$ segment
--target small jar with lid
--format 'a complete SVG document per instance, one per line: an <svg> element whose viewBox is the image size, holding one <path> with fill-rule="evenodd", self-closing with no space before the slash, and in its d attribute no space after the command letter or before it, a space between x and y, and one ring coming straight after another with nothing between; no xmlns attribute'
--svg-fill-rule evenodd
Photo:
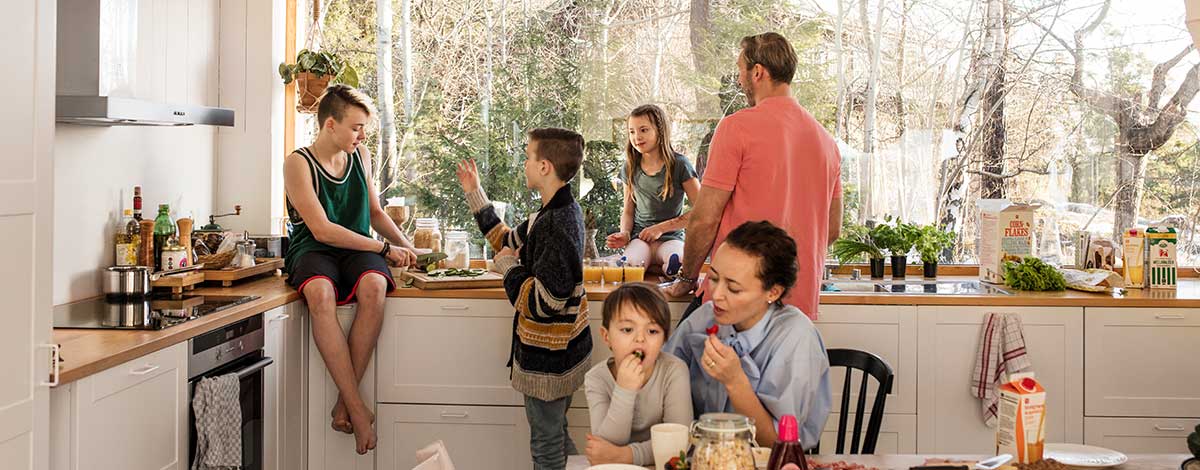
<svg viewBox="0 0 1200 470"><path fill-rule="evenodd" d="M445 267L451 269L468 269L470 266L470 246L468 233L464 231L448 231L445 237L445 252L447 256L445 263Z"/></svg>
<svg viewBox="0 0 1200 470"><path fill-rule="evenodd" d="M166 271L189 266L190 262L187 258L187 251L185 247L179 244L177 238L172 237L165 244L162 249L159 271Z"/></svg>
<svg viewBox="0 0 1200 470"><path fill-rule="evenodd" d="M731 413L710 413L702 415L692 426L692 439L694 446L691 466L692 470L739 470L755 468L752 449L755 444L755 429L753 420L743 415Z"/></svg>
<svg viewBox="0 0 1200 470"><path fill-rule="evenodd" d="M439 221L435 218L417 218L415 221L416 228L413 238L413 244L415 248L422 249L428 249L434 252L442 252L442 236L439 226Z"/></svg>

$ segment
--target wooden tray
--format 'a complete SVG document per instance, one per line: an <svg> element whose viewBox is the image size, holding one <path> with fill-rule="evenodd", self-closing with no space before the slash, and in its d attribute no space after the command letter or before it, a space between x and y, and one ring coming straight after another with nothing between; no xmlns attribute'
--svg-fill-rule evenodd
<svg viewBox="0 0 1200 470"><path fill-rule="evenodd" d="M151 281L152 288L169 288L173 294L180 294L186 290L192 290L198 284L206 280L205 270L196 270L170 275L164 275L155 280Z"/></svg>
<svg viewBox="0 0 1200 470"><path fill-rule="evenodd" d="M457 289L484 288L495 288L503 286L503 276L490 270L477 277L431 277L427 274L422 272L404 271L397 275L394 271L393 275L402 281L411 279L413 287L426 290Z"/></svg>
<svg viewBox="0 0 1200 470"><path fill-rule="evenodd" d="M227 287L232 286L235 281L262 274L272 272L283 267L285 261L281 258L257 258L255 266L246 268L227 268L216 270L202 270L205 276L205 281L220 281L223 287Z"/></svg>

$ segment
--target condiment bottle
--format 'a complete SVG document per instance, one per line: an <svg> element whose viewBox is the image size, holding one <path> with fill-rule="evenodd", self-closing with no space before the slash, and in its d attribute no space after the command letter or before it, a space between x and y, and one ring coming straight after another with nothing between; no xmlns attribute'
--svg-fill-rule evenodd
<svg viewBox="0 0 1200 470"><path fill-rule="evenodd" d="M140 236L140 252L138 262L138 266L146 266L153 272L155 259L154 240L153 235L155 222L151 220L139 220Z"/></svg>
<svg viewBox="0 0 1200 470"><path fill-rule="evenodd" d="M766 470L781 470L786 466L790 464L797 466L801 470L807 470L807 463L803 448L798 438L799 432L797 420L794 415L785 415L780 418L777 440L772 448Z"/></svg>
<svg viewBox="0 0 1200 470"><path fill-rule="evenodd" d="M154 222L153 239L154 237L154 263L152 266L157 267L162 265L162 251L167 242L176 232L175 226L169 217L169 204L160 204L158 214Z"/></svg>
<svg viewBox="0 0 1200 470"><path fill-rule="evenodd" d="M138 264L138 259L140 252L140 229L137 221L133 219L132 210L126 208L123 212L123 218L114 235L114 264L118 266L133 266Z"/></svg>

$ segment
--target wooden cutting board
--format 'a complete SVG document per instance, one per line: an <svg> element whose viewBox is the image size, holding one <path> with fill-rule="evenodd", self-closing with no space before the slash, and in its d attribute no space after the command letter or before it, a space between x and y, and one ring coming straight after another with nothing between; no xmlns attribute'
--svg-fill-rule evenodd
<svg viewBox="0 0 1200 470"><path fill-rule="evenodd" d="M490 270L477 277L432 277L425 273L405 271L398 276L402 280L412 279L412 285L417 288L427 290L456 289L485 288L497 288L503 286L503 276Z"/></svg>

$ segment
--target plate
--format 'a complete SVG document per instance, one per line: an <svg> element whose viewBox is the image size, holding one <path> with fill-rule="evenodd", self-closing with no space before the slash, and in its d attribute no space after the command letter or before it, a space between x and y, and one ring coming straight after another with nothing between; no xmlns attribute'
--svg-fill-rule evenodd
<svg viewBox="0 0 1200 470"><path fill-rule="evenodd" d="M1047 443L1044 448L1044 458L1051 458L1069 466L1098 468L1119 465L1127 462L1128 458L1125 454L1112 450L1100 447L1076 444L1058 443L1053 444Z"/></svg>
<svg viewBox="0 0 1200 470"><path fill-rule="evenodd" d="M603 464L587 467L587 470L646 470L646 468L628 464Z"/></svg>

